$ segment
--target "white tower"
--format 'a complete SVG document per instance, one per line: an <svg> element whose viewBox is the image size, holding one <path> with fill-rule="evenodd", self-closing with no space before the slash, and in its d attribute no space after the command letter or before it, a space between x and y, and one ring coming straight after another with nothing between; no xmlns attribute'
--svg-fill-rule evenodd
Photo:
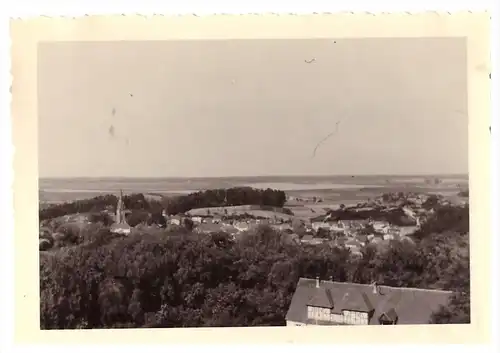
<svg viewBox="0 0 500 353"><path fill-rule="evenodd" d="M124 212L123 194L121 189L120 194L117 205L116 212L116 218L115 222L111 227L111 232L121 234L128 234L131 232L131 228L127 223Z"/></svg>
<svg viewBox="0 0 500 353"><path fill-rule="evenodd" d="M116 223L121 224L125 219L123 212L123 195L122 190L120 190L120 194L117 205L116 214Z"/></svg>

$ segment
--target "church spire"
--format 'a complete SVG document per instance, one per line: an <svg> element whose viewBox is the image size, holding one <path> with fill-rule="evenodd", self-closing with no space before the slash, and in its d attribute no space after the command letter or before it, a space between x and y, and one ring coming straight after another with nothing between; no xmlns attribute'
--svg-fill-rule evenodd
<svg viewBox="0 0 500 353"><path fill-rule="evenodd" d="M129 234L131 230L131 228L127 223L125 216L124 210L123 193L121 189L120 192L117 204L116 211L116 217L115 222L116 223L111 226L111 230L113 233L124 234Z"/></svg>
<svg viewBox="0 0 500 353"><path fill-rule="evenodd" d="M124 221L123 212L123 194L122 190L120 190L120 194L117 205L116 214L116 223L120 224L121 223Z"/></svg>

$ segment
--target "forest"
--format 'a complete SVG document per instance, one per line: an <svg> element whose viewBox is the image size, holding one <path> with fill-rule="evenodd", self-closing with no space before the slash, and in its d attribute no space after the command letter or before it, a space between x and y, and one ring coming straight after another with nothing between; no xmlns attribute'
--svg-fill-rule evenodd
<svg viewBox="0 0 500 353"><path fill-rule="evenodd" d="M376 208L363 210L359 210L355 208L342 208L328 211L329 219L333 221L340 220L363 220L370 219L374 221L384 221L396 226L410 226L415 225L415 221L407 216L401 208L390 209L380 208ZM317 220L322 220L325 216L320 216Z"/></svg>
<svg viewBox="0 0 500 353"><path fill-rule="evenodd" d="M213 207L251 205L268 206L282 208L286 201L286 195L284 191L271 189L256 189L248 187L237 187L226 189L214 189L202 191L167 199L165 203L165 208L168 214L174 214L185 213L191 209Z"/></svg>
<svg viewBox="0 0 500 353"><path fill-rule="evenodd" d="M285 317L299 277L307 277L366 283L375 282L386 285L454 290L455 294L448 305L433 315L432 323L470 323L470 289L469 266L468 207L441 208L429 219L413 242L393 240L388 247L367 246L363 250L363 257L353 257L349 250L326 245L304 246L290 241L288 236L264 226L253 232L246 233L235 240L223 233L207 235L195 234L182 227L173 230L148 228L126 237L114 237L103 224L88 232L81 245L60 249L53 252L40 251L40 324L42 329L87 328L191 327L242 326L285 326Z"/></svg>
<svg viewBox="0 0 500 353"><path fill-rule="evenodd" d="M180 214L196 208L250 205L256 205L282 208L286 200L286 195L283 191L270 189L258 189L247 187L236 187L227 189L213 189L191 193L187 195L164 197L162 201L146 198L143 194L139 193L128 195L124 195L123 200L126 209L146 211L152 214L160 214L164 208L169 215ZM77 213L96 213L110 208L115 209L118 200L117 196L109 194L82 200L50 205L39 210L39 220L42 221Z"/></svg>

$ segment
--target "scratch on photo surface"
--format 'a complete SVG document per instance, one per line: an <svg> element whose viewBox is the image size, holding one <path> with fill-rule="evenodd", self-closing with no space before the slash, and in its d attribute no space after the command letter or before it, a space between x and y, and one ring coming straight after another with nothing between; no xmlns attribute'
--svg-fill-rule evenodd
<svg viewBox="0 0 500 353"><path fill-rule="evenodd" d="M330 138L338 132L338 128L341 121L337 121L335 125L335 130L330 133L324 138L318 142L313 151L312 158L314 158L319 147Z"/></svg>

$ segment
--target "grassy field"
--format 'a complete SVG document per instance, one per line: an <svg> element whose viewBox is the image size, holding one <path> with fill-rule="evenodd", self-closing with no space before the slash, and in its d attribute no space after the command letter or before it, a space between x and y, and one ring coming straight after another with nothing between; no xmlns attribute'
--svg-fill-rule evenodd
<svg viewBox="0 0 500 353"><path fill-rule="evenodd" d="M275 217L286 221L291 220L295 217L278 211L264 210L259 210L249 206L245 206L227 207L202 208L190 210L188 214L192 216L205 216L212 215L210 216L238 215L242 215L246 214L250 215L254 217L260 217L269 219Z"/></svg>

